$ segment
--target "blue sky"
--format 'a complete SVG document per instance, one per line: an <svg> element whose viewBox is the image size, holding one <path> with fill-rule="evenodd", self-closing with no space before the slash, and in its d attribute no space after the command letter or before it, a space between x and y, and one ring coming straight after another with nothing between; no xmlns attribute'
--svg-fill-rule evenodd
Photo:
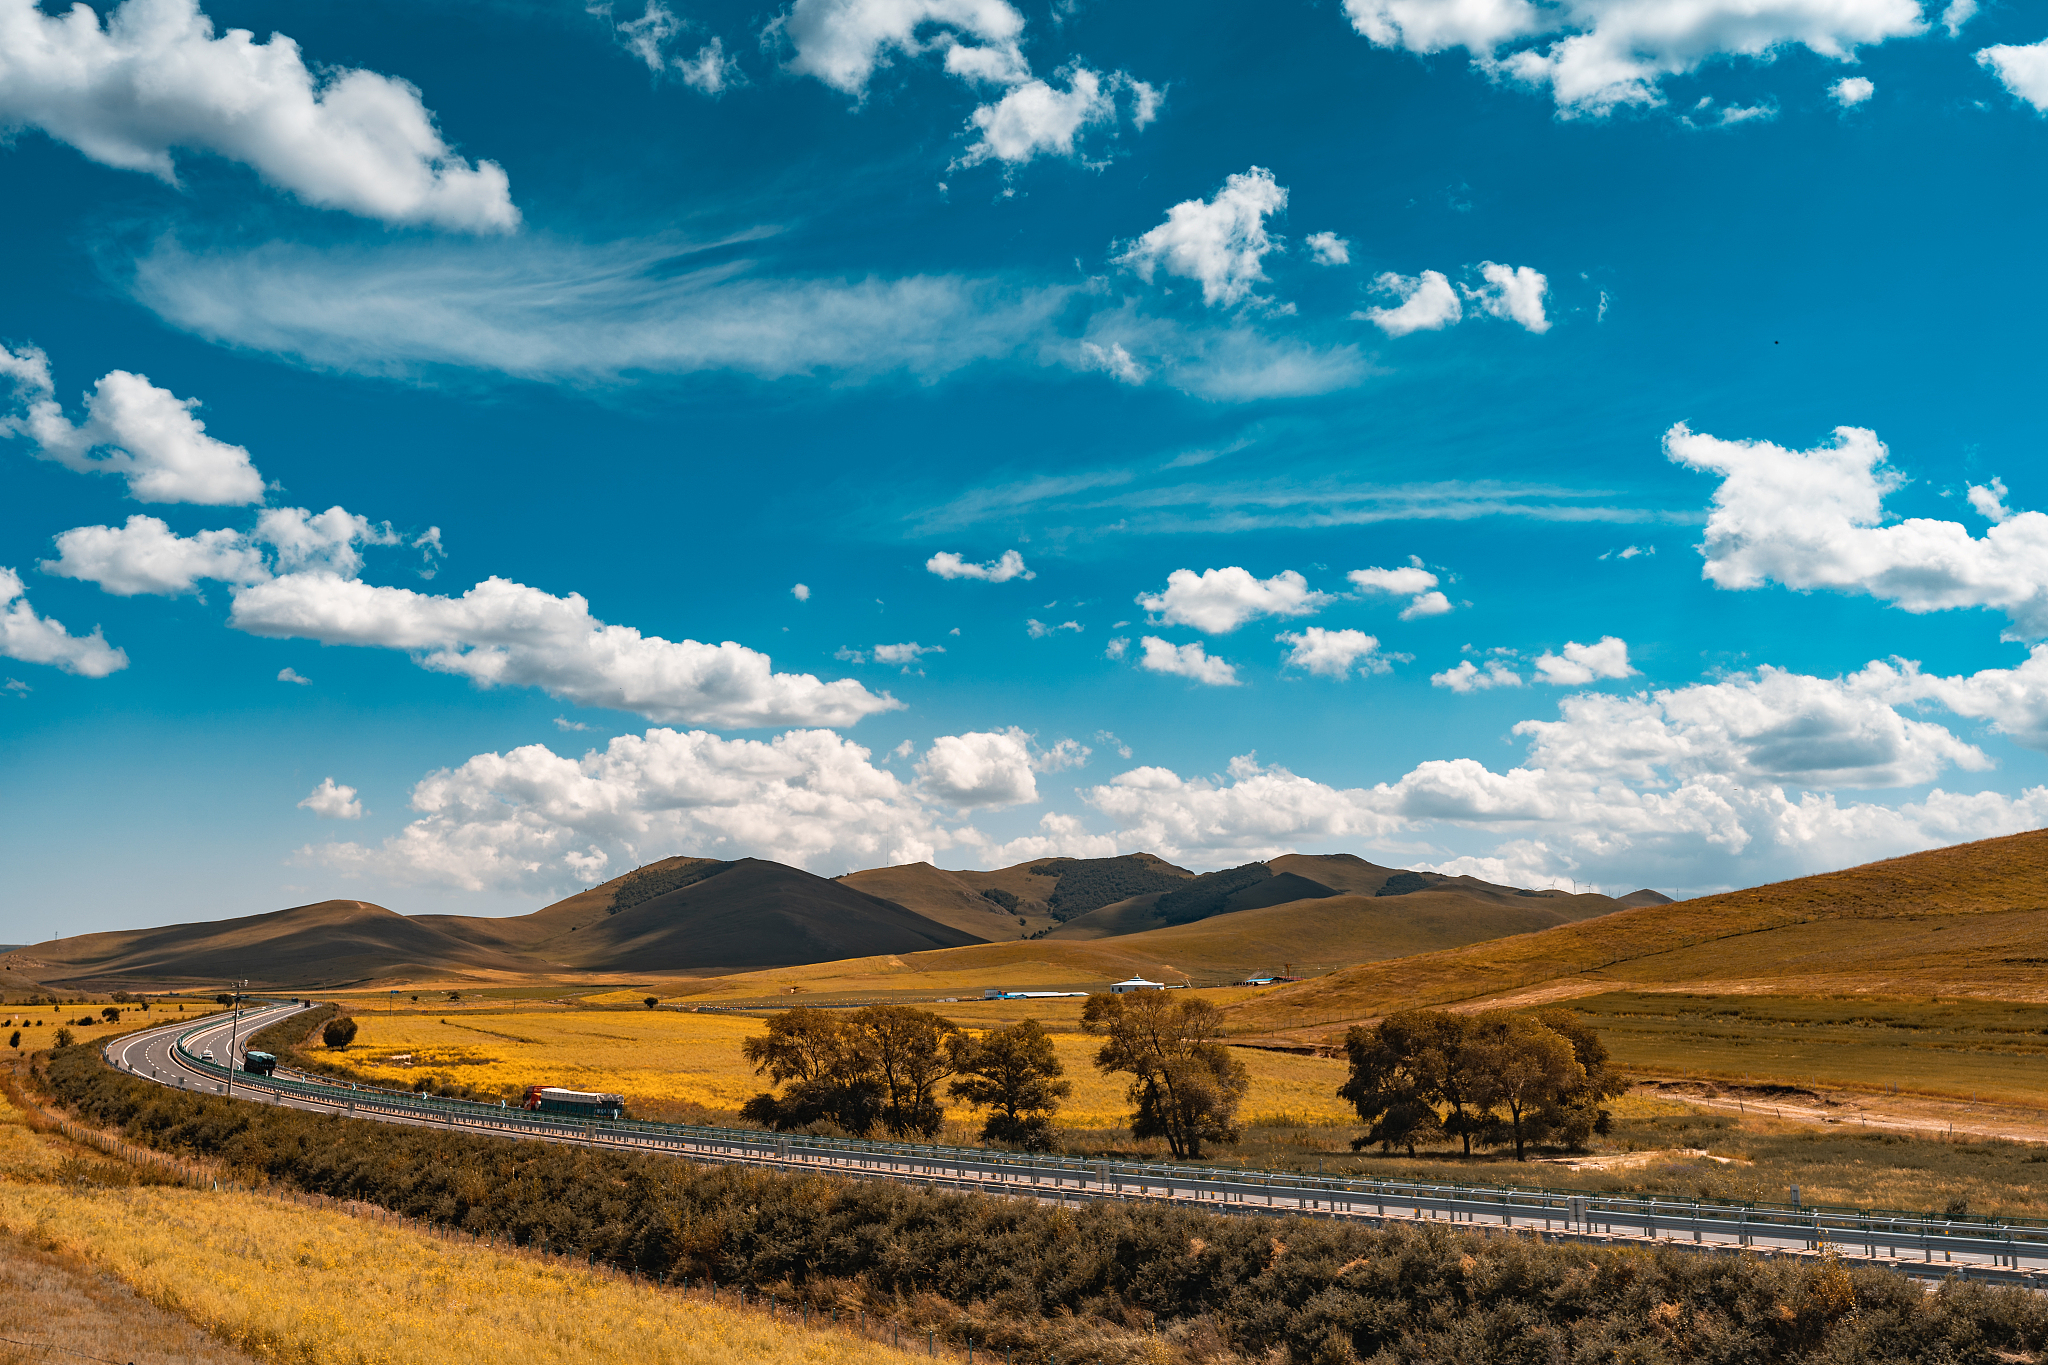
<svg viewBox="0 0 2048 1365"><path fill-rule="evenodd" d="M2048 32L2027 6L1890 0L1633 0L1362 0L1249 7L967 0L269 6L141 0L95 14L0 0L1 231L13 266L0 293L0 537L2 939L250 912L339 895L415 910L511 913L668 853L777 857L825 874L924 857L951 868L1146 849L1202 869L1301 848L1539 884L1695 894L2048 823L2048 522L2039 380Z"/></svg>

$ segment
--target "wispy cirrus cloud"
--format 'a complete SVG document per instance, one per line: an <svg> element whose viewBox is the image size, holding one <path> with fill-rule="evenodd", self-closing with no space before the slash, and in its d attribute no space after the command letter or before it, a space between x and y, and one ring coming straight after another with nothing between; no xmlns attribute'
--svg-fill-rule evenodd
<svg viewBox="0 0 2048 1365"><path fill-rule="evenodd" d="M173 325L214 341L276 355L314 368L409 378L454 369L578 384L611 384L633 377L728 372L775 380L814 377L844 383L898 376L929 383L985 363L1036 373L1101 374L1112 346L1129 362L1116 376L1125 382L1158 382L1225 403L1322 393L1358 383L1369 371L1354 347L1245 318L1180 320L1153 316L1099 287L1005 275L937 274L855 278L786 275L769 259L732 259L732 252L775 235L761 228L700 241L655 237L589 245L533 233L506 240L437 240L329 249L275 241L255 246L191 246L171 235L157 240L132 261L112 267L136 299Z"/></svg>
<svg viewBox="0 0 2048 1365"><path fill-rule="evenodd" d="M1062 522L1078 535L1098 532L1164 534L1351 526L1407 520L1460 521L1502 516L1561 523L1699 524L1705 516L1696 509L1630 505L1617 490L1495 480L1450 480L1377 485L1339 478L1159 482L1150 472L1126 468L1037 476L988 485L909 512L903 519L910 533L924 535L1024 517Z"/></svg>

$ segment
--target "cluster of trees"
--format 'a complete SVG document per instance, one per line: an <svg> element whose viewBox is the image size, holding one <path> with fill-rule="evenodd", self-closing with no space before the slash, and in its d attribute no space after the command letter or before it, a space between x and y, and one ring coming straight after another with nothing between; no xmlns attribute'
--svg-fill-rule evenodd
<svg viewBox="0 0 2048 1365"><path fill-rule="evenodd" d="M1599 1105L1626 1088L1597 1035L1569 1010L1556 1009L1529 1016L1500 1010L1469 1014L1419 1009L1391 1015L1374 1027L1352 1027L1344 1040L1351 1074L1339 1094L1353 1105L1369 1129L1352 1146L1408 1150L1449 1138L1460 1139L1467 1155L1474 1147L1513 1144L1516 1160L1525 1160L1528 1143L1548 1138L1572 1146L1581 1146L1592 1133L1608 1131L1609 1113Z"/></svg>
<svg viewBox="0 0 2048 1365"><path fill-rule="evenodd" d="M344 1015L339 1015L327 1020L322 1027L321 1037L326 1046L333 1049L344 1049L352 1043L358 1032L358 1026L354 1018Z"/></svg>
<svg viewBox="0 0 2048 1365"><path fill-rule="evenodd" d="M826 1122L860 1137L880 1129L898 1138L935 1135L944 1123L941 1090L987 1112L981 1140L1031 1151L1055 1148L1054 1116L1071 1089L1050 1037L1034 1019L973 1035L938 1015L902 1005L880 1005L842 1012L800 1007L769 1018L767 1031L742 1043L747 1060L784 1087L780 1093L761 1093L742 1106L742 1116L783 1132ZM1248 1069L1223 1046L1220 1010L1196 996L1143 993L1091 996L1084 1006L1082 1028L1104 1040L1094 1060L1099 1071L1128 1076L1134 1137L1164 1139L1177 1159L1199 1159L1205 1144L1237 1140L1237 1108L1249 1087Z"/></svg>
<svg viewBox="0 0 2048 1365"><path fill-rule="evenodd" d="M784 1087L780 1094L760 1093L742 1107L742 1116L781 1131L829 1123L860 1137L881 1129L898 1138L935 1135L942 1125L941 1084L950 1081L950 1094L989 1111L982 1139L1038 1151L1053 1147L1052 1115L1072 1088L1042 1026L1032 1020L974 1037L939 1015L902 1005L879 1005L843 1012L800 1007L769 1018L767 1032L744 1041L746 1060Z"/></svg>

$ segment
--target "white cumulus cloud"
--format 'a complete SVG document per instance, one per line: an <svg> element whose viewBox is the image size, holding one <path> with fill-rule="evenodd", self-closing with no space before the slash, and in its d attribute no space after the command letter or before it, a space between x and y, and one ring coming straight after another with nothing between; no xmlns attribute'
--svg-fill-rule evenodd
<svg viewBox="0 0 2048 1365"><path fill-rule="evenodd" d="M853 96L863 96L874 71L897 55L915 56L935 47L944 51L950 68L984 78L1016 77L1028 69L1017 47L1025 25L1024 17L1005 0L798 0L775 23L794 51L787 66Z"/></svg>
<svg viewBox="0 0 2048 1365"><path fill-rule="evenodd" d="M1979 538L1958 522L1914 517L1886 524L1883 499L1906 481L1873 431L1839 426L1829 443L1797 452L1765 441L1724 440L1678 425L1665 434L1668 457L1688 467L1721 475L1702 545L1705 577L1724 589L1752 589L1772 580L1800 591L1821 588L1864 593L1916 614L1977 606L2002 611L2025 638L2048 636L2048 515L2032 511L2008 513Z"/></svg>
<svg viewBox="0 0 2048 1365"><path fill-rule="evenodd" d="M1198 862L1237 861L1324 842L1406 849L1399 862L1447 842L1458 850L1437 867L1469 860L1517 869L1512 880L1537 886L1564 877L1619 885L1746 884L2032 827L2048 822L2048 791L1955 793L1940 788L1900 805L1840 802L1831 788L1912 788L1951 770L1988 768L1985 754L1938 725L1899 714L1894 704L1974 691L1979 702L2048 682L2048 656L2027 680L1929 679L1906 667L1877 665L1845 678L1818 678L1767 668L1708 684L1628 696L1581 693L1562 700L1556 721L1525 721L1514 728L1530 745L1524 763L1498 772L1470 758L1426 760L1393 782L1342 790L1242 757L1230 763L1230 780L1183 778L1163 768L1136 768L1082 795L1117 823L1116 842Z"/></svg>
<svg viewBox="0 0 2048 1365"><path fill-rule="evenodd" d="M1265 279L1261 263L1265 255L1279 248L1265 229L1265 218L1284 209L1289 195L1268 170L1254 166L1243 173L1230 175L1212 200L1185 200L1169 209L1166 220L1127 245L1116 259L1150 283L1157 272L1201 283L1205 305L1233 305L1243 300L1255 284Z"/></svg>
<svg viewBox="0 0 2048 1365"><path fill-rule="evenodd" d="M1828 60L1851 61L1859 47L1926 31L1920 0L1604 0L1568 0L1540 5L1527 0L1345 0L1344 8L1355 29L1375 45L1424 53L1464 47L1482 71L1549 90L1563 114L1599 117L1628 105L1651 107L1665 104L1662 81L1734 56L1764 61L1799 45Z"/></svg>
<svg viewBox="0 0 2048 1365"><path fill-rule="evenodd" d="M984 563L968 562L957 552L938 552L925 563L926 570L944 579L968 579L1000 583L1017 579L1030 580L1036 578L1036 573L1028 569L1020 553L1014 549L1005 551L998 559Z"/></svg>
<svg viewBox="0 0 2048 1365"><path fill-rule="evenodd" d="M1316 264L1327 266L1338 266L1350 263L1350 242L1333 232L1326 231L1308 235L1303 241L1310 250L1312 258Z"/></svg>
<svg viewBox="0 0 2048 1365"><path fill-rule="evenodd" d="M1980 50L1976 55L1978 62L1993 73L2010 94L2025 101L2038 111L2048 112L2048 37L2030 45L1993 45ZM1960 27L1959 23L1951 27L1951 32Z"/></svg>
<svg viewBox="0 0 2048 1365"><path fill-rule="evenodd" d="M1546 277L1529 266L1513 267L1488 261L1478 266L1484 286L1466 288L1465 293L1490 315L1517 323L1533 333L1545 333L1551 325L1545 314Z"/></svg>
<svg viewBox="0 0 2048 1365"><path fill-rule="evenodd" d="M74 426L56 400L46 357L32 347L15 353L0 346L0 373L12 379L21 411L0 419L0 435L27 437L37 456L76 471L114 473L126 478L130 495L142 502L231 505L261 502L264 485L246 450L211 437L193 413L199 400L181 399L140 375L116 370L102 377L86 400L87 420Z"/></svg>
<svg viewBox="0 0 2048 1365"><path fill-rule="evenodd" d="M1260 616L1295 617L1312 614L1333 600L1330 595L1309 589L1304 576L1289 569L1261 581L1243 567L1232 566L1196 572L1180 568L1169 573L1166 590L1156 594L1141 594L1134 600L1145 610L1156 615L1162 624L1191 626L1208 634L1227 633Z"/></svg>
<svg viewBox="0 0 2048 1365"><path fill-rule="evenodd" d="M1453 610L1453 605L1445 594L1436 590L1440 581L1437 575L1423 568L1418 560L1409 566L1388 569L1375 567L1351 571L1346 577L1361 593L1411 598L1408 604L1400 613L1400 619L1409 620L1446 614Z"/></svg>
<svg viewBox="0 0 2048 1365"><path fill-rule="evenodd" d="M1462 661L1452 668L1432 675L1430 680L1433 686L1443 687L1460 694L1502 687L1521 687L1524 682L1523 677L1500 659L1489 660L1483 669L1468 660Z"/></svg>
<svg viewBox="0 0 2048 1365"><path fill-rule="evenodd" d="M1233 665L1224 660L1208 656L1202 643L1196 642L1178 646L1158 637L1146 636L1141 641L1144 651L1138 666L1149 671L1188 678L1211 686L1236 686L1239 682Z"/></svg>
<svg viewBox="0 0 2048 1365"><path fill-rule="evenodd" d="M1379 653L1379 641L1375 636L1353 629L1330 630L1319 627L1308 627L1300 632L1284 632L1275 637L1276 641L1292 646L1284 665L1324 676L1346 679L1355 665L1363 671L1388 672L1391 664Z"/></svg>
<svg viewBox="0 0 2048 1365"><path fill-rule="evenodd" d="M877 644L872 651L872 656L878 663L912 665L924 655L946 652L944 646L924 646L915 642L892 644Z"/></svg>
<svg viewBox="0 0 2048 1365"><path fill-rule="evenodd" d="M968 120L980 135L959 160L959 166L974 166L991 159L1014 165L1024 163L1043 153L1065 156L1075 155L1077 138L1091 126L1115 124L1119 113L1114 95L1118 81L1083 67L1076 67L1063 73L1068 86L1064 91L1042 79L1030 79L1012 87L997 102L976 108Z"/></svg>
<svg viewBox="0 0 2048 1365"><path fill-rule="evenodd" d="M466 677L479 686L532 686L581 705L636 712L658 722L744 727L791 725L843 726L902 705L886 694L876 695L852 679L823 682L811 674L774 673L769 656L730 641L715 645L690 640L672 641L595 619L580 593L560 597L494 576L459 597L425 595L401 588L375 586L322 569L278 576L234 591L230 624L254 635L406 650L428 670Z"/></svg>
<svg viewBox="0 0 2048 1365"><path fill-rule="evenodd" d="M212 579L244 587L278 574L318 569L351 577L362 567L361 547L400 543L392 529L337 506L317 514L301 508L270 508L260 513L253 531L211 530L180 538L159 518L133 514L122 527L88 526L65 531L54 538L60 557L39 564L44 573L92 582L114 595L177 595L195 590L198 581Z"/></svg>
<svg viewBox="0 0 2048 1365"><path fill-rule="evenodd" d="M28 602L20 575L11 568L0 567L0 657L53 666L63 671L90 678L100 678L128 667L125 651L107 644L97 626L88 637L71 636L59 621L37 615Z"/></svg>
<svg viewBox="0 0 2048 1365"><path fill-rule="evenodd" d="M755 856L826 871L932 859L975 831L950 831L937 820L909 784L871 762L870 752L827 730L795 730L764 740L728 739L705 732L654 728L571 759L539 745L474 756L459 766L430 774L415 785L410 804L418 817L382 845L330 844L301 850L303 860L343 870L466 889L505 888L546 895L586 884L594 855L631 866L681 849L723 859Z"/></svg>
<svg viewBox="0 0 2048 1365"><path fill-rule="evenodd" d="M1601 679L1619 679L1635 675L1639 671L1630 666L1626 642L1615 636L1603 636L1598 642L1590 645L1568 641L1556 655L1546 651L1533 662L1537 676L1541 681L1555 685L1582 685Z"/></svg>
<svg viewBox="0 0 2048 1365"><path fill-rule="evenodd" d="M364 812L355 787L337 784L330 775L304 799L297 803L299 808L308 809L320 818L350 820L360 819Z"/></svg>
<svg viewBox="0 0 2048 1365"><path fill-rule="evenodd" d="M1864 103L1874 95L1875 83L1864 77L1844 77L1830 86L1828 93L1842 108L1849 108Z"/></svg>
<svg viewBox="0 0 2048 1365"><path fill-rule="evenodd" d="M471 164L447 145L415 87L399 79L360 69L308 67L293 39L276 33L261 44L244 28L220 34L192 0L127 0L102 18L82 3L59 15L45 14L33 0L0 0L0 128L36 128L102 164L176 182L175 151L200 151L247 165L266 181L308 203L394 223L421 223L469 231L510 231L520 223L504 171L492 161Z"/></svg>
<svg viewBox="0 0 2048 1365"><path fill-rule="evenodd" d="M937 737L916 765L921 791L929 797L961 809L996 808L1038 801L1034 774L1037 769L1026 731L1013 727L1003 731L970 733Z"/></svg>
<svg viewBox="0 0 2048 1365"><path fill-rule="evenodd" d="M1461 321L1463 310L1457 292L1441 272L1425 269L1418 277L1407 277L1385 272L1374 281L1377 290L1398 300L1394 307L1376 307L1353 316L1359 320L1370 321L1390 336L1403 336L1419 330L1439 330Z"/></svg>

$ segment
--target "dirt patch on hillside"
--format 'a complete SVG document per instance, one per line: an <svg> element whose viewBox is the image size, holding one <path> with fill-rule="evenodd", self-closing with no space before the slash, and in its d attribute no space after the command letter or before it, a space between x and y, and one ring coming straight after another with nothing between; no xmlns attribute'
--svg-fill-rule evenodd
<svg viewBox="0 0 2048 1365"><path fill-rule="evenodd" d="M1634 1094L1684 1101L1704 1108L1743 1116L1825 1126L1838 1125L1895 1131L1920 1136L1968 1136L2048 1144L2048 1112L2014 1106L1909 1095L1884 1095L1825 1087L1765 1083L1739 1084L1675 1080L1640 1083Z"/></svg>

